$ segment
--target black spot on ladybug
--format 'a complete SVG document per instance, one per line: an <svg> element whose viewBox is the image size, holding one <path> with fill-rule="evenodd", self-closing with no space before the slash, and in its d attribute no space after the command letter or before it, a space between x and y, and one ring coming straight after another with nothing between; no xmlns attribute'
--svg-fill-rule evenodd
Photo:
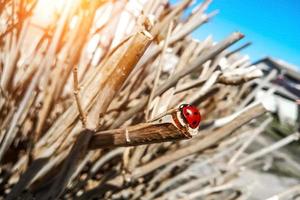
<svg viewBox="0 0 300 200"><path fill-rule="evenodd" d="M196 125L198 123L195 121L193 121L193 125Z"/></svg>
<svg viewBox="0 0 300 200"><path fill-rule="evenodd" d="M199 115L199 113L198 112L194 112L195 115Z"/></svg>

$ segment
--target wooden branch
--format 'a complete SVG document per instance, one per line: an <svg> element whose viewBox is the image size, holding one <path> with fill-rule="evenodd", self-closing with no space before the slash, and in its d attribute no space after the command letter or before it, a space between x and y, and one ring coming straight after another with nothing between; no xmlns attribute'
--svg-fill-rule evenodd
<svg viewBox="0 0 300 200"><path fill-rule="evenodd" d="M152 40L151 35L145 31L143 32L139 32L129 39L124 41L119 47L122 46L122 48L115 49L109 56L101 70L108 70L102 73L103 77L97 77L100 83L95 81L91 83L93 85L84 92L87 92L92 89L99 100L93 104L92 110L88 115L89 120L87 122L88 129L83 130L76 133L76 129L73 130L74 134L77 134L76 143L74 144L71 152L64 164L62 172L58 176L52 184L49 192L42 194L41 199L55 199L60 196L60 195L76 171L76 167L87 150L87 144L89 144L93 130L97 127L98 123L99 114L103 114L107 109L115 95L119 90L130 73ZM65 145L64 141L61 142L60 147L61 148ZM101 88L98 94L94 92L98 92L97 87ZM58 184L62 184L60 188L56 188ZM63 126L66 126L66 121ZM112 80L111 77L115 77ZM86 98L84 102L87 102ZM73 74L77 75L76 72ZM65 146L66 149L68 146Z"/></svg>
<svg viewBox="0 0 300 200"><path fill-rule="evenodd" d="M296 132L296 133L290 135L279 141L275 143L270 146L268 146L251 154L243 159L242 159L236 164L239 166L243 165L249 162L250 161L254 160L265 155L282 147L292 142L297 141L300 139L300 133Z"/></svg>
<svg viewBox="0 0 300 200"><path fill-rule="evenodd" d="M170 13L159 23L158 23L152 28L151 33L154 37L156 37L164 27L172 21L176 15L185 9L191 2L191 0L184 0Z"/></svg>
<svg viewBox="0 0 300 200"><path fill-rule="evenodd" d="M171 32L173 28L173 22L172 20L168 26L168 30L167 33L166 38L163 42L163 49L159 60L158 67L156 71L155 79L154 80L153 87L150 94L148 102L148 109L146 113L146 119L148 120L150 116L150 105L153 99L154 92L156 91L159 81L161 74L163 62L164 57L169 43L169 39Z"/></svg>
<svg viewBox="0 0 300 200"><path fill-rule="evenodd" d="M80 91L80 87L78 77L78 65L75 64L74 68L73 69L73 79L74 83L73 84L74 90L74 94L77 106L80 116L80 118L82 122L83 127L86 128L86 123L87 119L86 118L86 114L83 109L81 101Z"/></svg>
<svg viewBox="0 0 300 200"><path fill-rule="evenodd" d="M224 183L226 184L219 185L212 187L206 187L198 191L191 193L190 193L186 196L183 198L178 199L180 200L189 199L193 200L194 199L199 199L199 197L203 197L202 196L217 192L220 192L226 190L232 189L234 187L234 183L232 182L228 182L230 183Z"/></svg>
<svg viewBox="0 0 300 200"><path fill-rule="evenodd" d="M223 84L230 85L239 85L247 82L252 80L263 76L263 75L262 71L254 66L246 68L239 68L228 73L225 72L218 77L218 82Z"/></svg>
<svg viewBox="0 0 300 200"><path fill-rule="evenodd" d="M61 195L60 194L67 185L68 182L80 160L85 154L87 149L92 149L113 147L126 146L134 146L143 144L147 144L159 142L163 142L176 140L183 139L190 139L189 134L184 130L179 129L171 123L154 124L148 123L129 127L122 129L118 129L98 132L95 135L93 131L87 130L82 131L77 138L76 142L73 147L63 166L62 170L51 185L51 190L50 190L39 198L46 199L53 199ZM56 186L61 183L61 188Z"/></svg>
<svg viewBox="0 0 300 200"><path fill-rule="evenodd" d="M189 181L185 184L178 185L178 187L171 190L169 190L163 194L160 198L163 199L167 197L172 194L177 194L182 193L196 186L202 185L203 184L212 180L214 180L219 177L223 175L218 171L206 176L200 177L196 179L192 180Z"/></svg>
<svg viewBox="0 0 300 200"><path fill-rule="evenodd" d="M244 44L236 49L235 49L232 51L226 54L227 58L228 57L238 52L239 52L244 49L248 47L253 43L250 42L248 42Z"/></svg>
<svg viewBox="0 0 300 200"><path fill-rule="evenodd" d="M255 65L251 65L249 57L240 55L239 51L248 46L247 44L232 50L227 49L244 36L239 33L234 33L220 43L214 43L211 36L202 41L191 38L190 33L213 17L217 12L210 13L205 11L212 0L205 0L187 16L182 18L186 10L193 4L193 0L183 0L174 5L168 0L138 1L133 5L128 0L112 1L67 1L62 7L58 6L48 24L42 24L35 18L40 8L31 9L36 2L1 0L0 14L6 24L0 34L0 47L5 57L0 57L0 159L5 164L1 167L2 183L5 190L0 198L15 199L56 199L60 198L73 199L149 199L183 198L181 194L186 193L191 198L204 198L226 199L240 197L245 198L250 192L242 190L234 183L242 166L265 163L265 154L270 153L277 161L271 169L291 175L299 176L299 168L296 157L279 148L299 138L299 134L292 135L274 144L263 137L257 137L265 128L267 121L255 120L257 127L249 125L238 129L251 120L263 114L266 110L257 102L250 104L259 89L264 86L270 87L268 94L275 91L270 82L277 71L255 81L249 81L262 75ZM149 118L171 114L169 108L177 107L182 103L189 103L199 107L204 118L199 129L192 133L201 133L187 141L178 141L190 138L189 130L173 123L170 116L154 121ZM255 140L265 147L246 156L245 149ZM164 45L152 43L155 39L159 41L165 40ZM202 174L202 168L209 169ZM282 199L289 197L277 195ZM298 192L292 188L289 192Z"/></svg>
<svg viewBox="0 0 300 200"><path fill-rule="evenodd" d="M183 77L192 72L197 68L220 53L227 48L238 41L244 37L244 35L238 32L235 32L227 38L215 46L208 52L205 55L201 56L194 61L189 67L183 69L172 76L169 80L159 87L159 90L156 91L155 96L161 95L164 92L168 89L176 84L178 80L179 80Z"/></svg>
<svg viewBox="0 0 300 200"><path fill-rule="evenodd" d="M199 27L203 24L207 23L210 19L211 18L215 16L218 12L216 11L212 11L214 12L207 14L209 15L196 16L194 17L185 24L183 26L177 33L172 36L170 41L173 43L179 41L181 37L182 38L188 35L194 30Z"/></svg>
<svg viewBox="0 0 300 200"><path fill-rule="evenodd" d="M81 101L84 111L91 110L87 115L87 129L94 130L99 124L99 116L102 116L106 111L108 107L128 76L152 40L151 35L146 32L138 32L129 39L124 42L110 54L103 65L95 70L93 76L89 81L83 82L83 88L81 94L82 98ZM79 114L77 108L76 102L74 102L54 123L41 140L37 144L34 150L34 155L38 156L42 156L40 148L43 140L49 140L50 137L52 141L58 138L64 136L63 132L75 124L79 124L78 119ZM72 134L69 135L70 140L74 141L74 135L79 133L81 129L81 125L77 125L77 130L73 129ZM59 146L62 148L61 143ZM56 151L56 148L52 150Z"/></svg>
<svg viewBox="0 0 300 200"><path fill-rule="evenodd" d="M250 94L248 94L246 98L238 105L237 110L239 110L246 106L255 96L258 91L262 89L264 85L274 78L277 74L277 72L274 68L260 83L256 86L256 88L252 90Z"/></svg>
<svg viewBox="0 0 300 200"><path fill-rule="evenodd" d="M189 139L184 131L177 128L171 123L153 124L149 123L141 124L125 128L109 130L105 131L97 132L92 138L88 149L93 149L113 147L126 146L135 146L144 144L148 144L162 142L172 141L176 140Z"/></svg>
<svg viewBox="0 0 300 200"><path fill-rule="evenodd" d="M293 199L297 197L292 198L293 196L298 195L299 195L300 191L300 185L298 184L296 185L291 187L275 195L270 197L267 199L265 200L280 200L291 199L289 198Z"/></svg>
<svg viewBox="0 0 300 200"><path fill-rule="evenodd" d="M240 127L247 123L253 119L258 117L264 114L267 110L260 104L253 106L241 113L235 120L216 130L212 130L210 134L205 134L208 136L198 141L197 140L189 145L190 146L185 147L164 155L154 160L147 164L137 168L133 171L131 175L131 179L136 179L145 175L163 166L173 162L184 157L204 150L216 144L227 136L228 136ZM123 184L123 177L119 176L112 180L108 182L113 185L120 186Z"/></svg>
<svg viewBox="0 0 300 200"><path fill-rule="evenodd" d="M112 69L114 70L105 77L101 79L105 79L100 86L98 85L100 89L97 95L97 100L88 115L87 127L90 129L94 129L98 126L99 122L99 117L105 113L113 99L122 86L129 75L152 41L153 39L149 32L145 31L137 32L133 37L121 44L123 48L119 47L119 48L112 52L112 54L106 62L102 68L108 70ZM96 88L89 88L90 90L94 90Z"/></svg>
<svg viewBox="0 0 300 200"><path fill-rule="evenodd" d="M61 170L51 185L50 189L38 198L42 200L57 199L64 190L68 183L74 171L83 157L87 155L85 153L88 146L88 144L92 136L93 132L93 131L89 130L86 130L81 132L72 148L71 152L70 153L65 161Z"/></svg>
<svg viewBox="0 0 300 200"><path fill-rule="evenodd" d="M198 87L204 84L206 80L207 79L197 79L196 81L192 81L186 84L181 86L182 87L176 88L175 94L177 94L184 91L197 87Z"/></svg>
<svg viewBox="0 0 300 200"><path fill-rule="evenodd" d="M187 147L178 150L171 153L165 155L145 165L138 168L133 172L132 177L137 178L149 173L158 168L174 161L196 152L202 151L208 148L232 133L234 131L251 120L260 116L266 112L265 108L260 104L256 106L251 108L250 108L237 117L235 120L227 124L223 127L211 132L211 133L206 135L209 135L201 140L195 142Z"/></svg>
<svg viewBox="0 0 300 200"><path fill-rule="evenodd" d="M32 180L33 178L42 168L49 160L49 158L41 158L43 159L38 159L33 162L32 164L20 178L18 182L14 186L11 191L6 198L8 200L12 200L16 199L20 196L21 196L22 191L25 189Z"/></svg>
<svg viewBox="0 0 300 200"><path fill-rule="evenodd" d="M228 165L233 165L236 161L241 154L242 156L242 154L248 147L259 135L261 133L265 130L267 126L271 123L273 119L269 117L269 118L266 119L260 126L253 130L253 132L249 138L247 138L243 144L238 150L231 158L228 163Z"/></svg>
<svg viewBox="0 0 300 200"><path fill-rule="evenodd" d="M230 46L244 37L244 35L238 32L235 32L226 39L215 46L208 52L205 55L201 56L194 61L189 67L183 69L175 74L166 82L157 88L159 89L155 91L154 97L160 95L168 89L173 86L183 77L188 74L192 72L207 61L213 58L220 53L225 49ZM111 127L116 128L120 126L127 120L132 116L132 110L128 110L127 112L122 115L122 119L119 119L115 121ZM139 105L140 110L136 110L136 108L133 108L136 112L141 110L145 107L147 103L147 99L144 99L146 100L140 102Z"/></svg>

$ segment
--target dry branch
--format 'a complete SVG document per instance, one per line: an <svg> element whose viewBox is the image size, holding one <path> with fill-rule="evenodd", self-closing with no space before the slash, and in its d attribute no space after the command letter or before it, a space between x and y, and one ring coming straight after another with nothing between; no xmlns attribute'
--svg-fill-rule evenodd
<svg viewBox="0 0 300 200"><path fill-rule="evenodd" d="M249 57L239 53L248 43L232 51L226 49L241 39L243 35L237 32L215 45L211 35L202 41L191 38L192 31L209 21L217 12L206 13L206 9L212 0L205 0L190 12L188 8L194 6L192 0L184 0L175 5L171 4L167 0L141 1L91 1L69 0L63 1L64 6L58 6L48 23L40 23L41 5L43 1L21 1L3 0L0 6L1 27L0 34L0 160L0 184L2 188L0 198L18 199L129 199L182 198L179 193L188 192L191 198L199 197L220 199L242 197L246 197L248 192L230 185L239 175L240 167L228 167L228 163L239 163L237 158L242 158L243 164L253 164L253 160L269 153L274 157L285 161L280 165L289 164L289 169L294 169L298 172L297 162L292 156L278 152L278 148L295 140L292 136L274 145L262 142L265 136L256 137L267 125L268 120L263 123L259 120L247 123L265 112L264 108L256 103L248 106L255 99L257 91L272 85L271 80L277 75L275 70L262 79L259 66L251 65ZM202 121L199 129L194 129L193 133L199 133L188 141L193 131L177 125L168 113L184 103L193 104L200 109ZM268 147L247 156L245 149L254 144L253 140ZM179 112L177 112L180 123L186 124ZM275 92L284 89L275 87L267 93ZM153 117L158 120L149 122ZM54 4L61 1L50 1ZM255 162L263 163L261 159Z"/></svg>
<svg viewBox="0 0 300 200"><path fill-rule="evenodd" d="M63 166L59 173L52 184L48 191L43 193L39 198L39 199L44 200L57 199L61 194L67 185L69 180L71 177L75 168L76 168L81 159L86 155L85 153L88 147L89 142L93 134L93 131L87 130L82 132L81 132L76 141L66 160L65 161Z"/></svg>
<svg viewBox="0 0 300 200"><path fill-rule="evenodd" d="M126 146L132 146L162 142L173 141L183 139L188 139L187 134L170 123L165 123L161 124L141 124L124 128L98 132L92 137L91 142L89 146L90 149L105 148L111 147Z"/></svg>
<svg viewBox="0 0 300 200"><path fill-rule="evenodd" d="M244 37L244 35L238 32L231 34L228 38L227 38L215 46L209 51L204 55L198 58L188 67L184 69L183 69L172 76L170 80L165 83L161 86L160 86L158 91L156 91L155 96L159 95L166 91L168 89L176 84L178 80L190 73L194 71L195 69L203 64L207 61L213 58L224 50Z"/></svg>
<svg viewBox="0 0 300 200"><path fill-rule="evenodd" d="M205 55L201 56L194 61L188 68L185 68L173 75L172 76L168 81L158 87L160 88L154 92L154 97L162 94L164 92L171 87L172 87L183 77L192 72L197 68L199 67L207 61L213 58L231 45L238 41L244 37L242 34L237 32L238 33L234 33L214 47L208 52ZM132 110L127 111L127 112L122 114L122 118L120 118L114 122L111 128L116 128L120 126L127 120L131 117ZM140 102L139 106L141 110L147 104L147 100L145 99L144 101ZM134 112L140 111L135 108L132 108L136 111Z"/></svg>
<svg viewBox="0 0 300 200"><path fill-rule="evenodd" d="M228 136L235 130L253 119L258 117L262 115L266 112L265 108L260 104L252 107L242 113L233 121L229 123L223 127L213 131L204 138L198 141L196 141L187 147L178 150L160 157L143 166L137 168L132 172L131 177L132 179L136 179L149 173L167 164L192 154L198 152L202 151ZM122 184L120 177L110 181L112 184L117 185Z"/></svg>
<svg viewBox="0 0 300 200"><path fill-rule="evenodd" d="M243 165L247 163L248 162L263 156L284 146L292 142L297 141L298 141L300 137L300 133L297 132L297 133L292 134L277 142L270 146L264 148L258 151L253 153L237 162L237 165Z"/></svg>
<svg viewBox="0 0 300 200"><path fill-rule="evenodd" d="M99 101L94 105L92 112L90 112L88 116L87 127L94 129L98 126L98 121L97 116L101 116L106 110L111 102L112 99L116 93L120 88L135 65L143 54L147 47L151 43L151 38L147 32L141 32L143 33L138 33L133 37L123 43L124 47L129 47L123 52L123 57L115 60L115 55L113 51L112 55L105 64L105 66L116 66L110 75L116 77L113 79L109 79L105 82L103 82L103 87L98 97ZM43 199L54 199L60 196L76 169L76 167L80 161L79 157L85 155L87 148L83 148L91 141L91 135L90 130L86 129L81 131L77 137L76 141L70 154L64 163L62 172L58 176L52 184L51 189L48 193L43 194L40 198ZM82 114L81 102L79 105L77 98L77 106L79 106ZM61 184L60 188L57 187L57 184ZM78 82L74 85L78 87ZM74 75L77 76L76 70ZM83 140L86 145L82 144ZM89 134L87 136L87 130Z"/></svg>

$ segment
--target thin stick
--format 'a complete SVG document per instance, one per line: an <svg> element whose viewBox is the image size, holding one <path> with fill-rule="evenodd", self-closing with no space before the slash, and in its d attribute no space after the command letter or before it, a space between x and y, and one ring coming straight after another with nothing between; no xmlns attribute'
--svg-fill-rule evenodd
<svg viewBox="0 0 300 200"><path fill-rule="evenodd" d="M76 64L73 68L73 80L74 94L76 102L77 107L79 112L81 121L84 128L86 128L86 123L87 119L85 111L83 109L81 101L80 90L79 82L78 77L78 64Z"/></svg>
<svg viewBox="0 0 300 200"><path fill-rule="evenodd" d="M177 94L181 92L183 92L190 89L203 85L205 83L206 79L198 79L198 80L191 82L190 82L187 84L180 87L181 88L176 88L175 94Z"/></svg>
<svg viewBox="0 0 300 200"><path fill-rule="evenodd" d="M168 29L167 33L166 38L163 43L163 49L160 58L158 66L156 73L154 82L153 86L148 102L148 110L146 118L148 121L149 117L150 109L150 105L153 99L155 91L156 91L158 84L162 69L162 66L165 53L167 49L169 43L169 39L171 32L173 28L173 21L171 21L168 27Z"/></svg>
<svg viewBox="0 0 300 200"><path fill-rule="evenodd" d="M234 185L231 181L230 183L226 183L222 185L213 187L208 187L201 190L187 195L187 200L188 199L197 199L202 196L210 194L216 192L221 192L221 191L230 189L234 187ZM184 199L180 199L182 200L186 199L186 198L182 198Z"/></svg>
<svg viewBox="0 0 300 200"><path fill-rule="evenodd" d="M250 144L255 140L260 133L264 131L267 126L271 123L272 119L273 118L268 118L256 129L255 129L253 134L249 137L234 155L233 155L228 163L228 165L233 165L241 154L245 151Z"/></svg>
<svg viewBox="0 0 300 200"><path fill-rule="evenodd" d="M299 194L300 192L300 185L296 185L280 193L268 198L268 199L265 200L283 200L287 199L292 198L292 195Z"/></svg>
<svg viewBox="0 0 300 200"><path fill-rule="evenodd" d="M87 129L81 132L72 148L70 153L66 159L61 170L53 183L48 191L43 194L39 199L44 200L53 199L57 199L61 194L62 193L69 182L71 177L82 158L84 158L86 150L88 146L90 140L94 132Z"/></svg>
<svg viewBox="0 0 300 200"><path fill-rule="evenodd" d="M244 37L241 33L237 32L231 35L223 41L218 44L215 46L208 52L205 55L201 56L193 61L189 67L183 69L175 74L166 82L160 86L158 90L157 89L154 96L156 96L160 95L168 89L173 86L183 77L188 74L192 72L207 61L213 58L220 53L225 49L238 41ZM121 118L119 118L113 123L111 127L115 128L120 126L127 120L131 117L133 112L137 112L142 110L147 104L147 99L143 100L145 101L140 101L139 106L139 108L135 107L130 110L129 110L121 115Z"/></svg>
<svg viewBox="0 0 300 200"><path fill-rule="evenodd" d="M300 136L300 133L297 132L277 142L270 146L264 148L258 151L251 154L245 158L239 161L237 164L239 166L243 165L249 162L250 161L254 160L267 154L284 146L292 142L299 140Z"/></svg>
<svg viewBox="0 0 300 200"><path fill-rule="evenodd" d="M219 171L218 171L205 176L199 177L197 179L193 179L188 182L184 184L178 185L178 187L172 190L166 192L160 197L156 199L161 200L165 199L170 196L176 194L174 195L179 194L185 191L190 189L204 184L205 183L217 178L218 177L222 175Z"/></svg>
<svg viewBox="0 0 300 200"><path fill-rule="evenodd" d="M183 69L175 74L165 83L161 86L160 85L159 90L156 91L155 96L159 95L166 91L168 89L176 84L178 80L179 80L183 77L192 72L201 65L205 63L207 60L211 59L220 53L228 47L235 43L244 37L244 35L238 32L235 32L223 41L219 43L215 46L208 52L204 55L195 60L189 67Z"/></svg>
<svg viewBox="0 0 300 200"><path fill-rule="evenodd" d="M250 42L248 42L244 44L236 49L235 49L232 51L226 54L227 58L228 57L238 52L239 52L244 49L248 47L253 43Z"/></svg>

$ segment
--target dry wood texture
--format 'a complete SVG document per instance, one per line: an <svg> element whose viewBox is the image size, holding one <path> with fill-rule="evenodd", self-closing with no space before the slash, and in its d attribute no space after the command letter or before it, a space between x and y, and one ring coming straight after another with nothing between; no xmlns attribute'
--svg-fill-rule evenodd
<svg viewBox="0 0 300 200"><path fill-rule="evenodd" d="M80 0L50 1L40 0L24 1L2 0L0 4L0 125L0 199L89 199L93 198L118 199L181 199L183 194L190 192L189 200L205 196L214 199L240 199L247 193L234 183L240 169L298 138L293 136L268 148L248 155L247 149L255 140L250 133L254 126L265 127L270 121L258 120L266 111L260 102L254 102L256 92L274 78L277 72L273 71L259 84L251 80L262 77L262 71L252 64L248 57L239 53L248 43L232 51L226 50L245 36L236 31L216 44L210 35L201 42L192 38L190 33L215 16L216 12L207 13L206 9L212 1L206 0L195 6L192 0L185 0L173 5L166 0L142 1L94 1ZM181 103L190 103L199 108L203 118L199 129L193 130L183 128L174 122L169 112L177 109ZM255 134L262 135L263 128L257 128ZM183 15L193 5L193 11ZM196 182L197 188L190 186ZM234 153L236 159L230 160Z"/></svg>
<svg viewBox="0 0 300 200"><path fill-rule="evenodd" d="M171 123L153 124L140 124L136 126L131 126L121 129L114 129L95 133L91 139L89 149L93 149L113 147L124 146L133 146L161 142L165 142L183 139L190 139L184 131L179 129Z"/></svg>

